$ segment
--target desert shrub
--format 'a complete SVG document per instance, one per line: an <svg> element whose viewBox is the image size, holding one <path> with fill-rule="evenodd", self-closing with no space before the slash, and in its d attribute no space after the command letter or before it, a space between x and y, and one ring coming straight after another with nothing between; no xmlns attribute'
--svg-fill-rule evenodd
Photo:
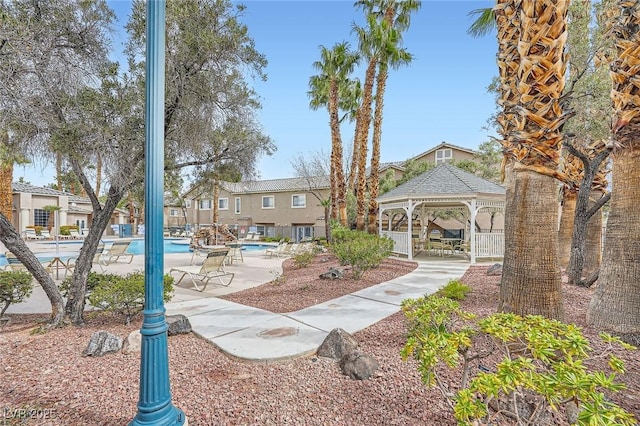
<svg viewBox="0 0 640 426"><path fill-rule="evenodd" d="M298 252L293 255L293 262L295 267L299 268L303 268L308 266L312 261L315 256L315 250L303 250L305 251Z"/></svg>
<svg viewBox="0 0 640 426"><path fill-rule="evenodd" d="M60 234L61 235L65 235L69 236L70 234L70 230L73 229L79 231L79 227L76 225L61 225L59 230Z"/></svg>
<svg viewBox="0 0 640 426"><path fill-rule="evenodd" d="M428 296L418 299L404 300L402 309L408 322L408 339L401 352L403 360L413 356L418 362L418 369L425 384L437 387L453 409L454 416L461 425L478 425L499 424L514 420L519 424L548 424L552 422L551 412L568 404L576 404L578 413L570 422L580 425L637 425L634 416L608 399L604 393L620 391L624 386L616 382L616 373L624 373L624 364L614 353L614 348L636 349L618 339L604 333L599 337L608 345L597 357L608 357L610 372L592 371L587 367L591 349L588 341L577 326L534 315L524 317L508 313L497 313L478 320L472 313L464 312L455 300L434 296ZM457 389L445 386L436 367L443 364L452 369L462 364L461 381ZM486 366L478 364L478 360L498 352L503 358L494 365ZM483 335L493 345L482 352L474 345ZM476 366L480 371L470 378Z"/></svg>
<svg viewBox="0 0 640 426"><path fill-rule="evenodd" d="M355 230L351 230L341 226L333 226L332 231L333 239L332 248L341 265L351 265L352 274L355 279L359 279L366 271L374 268L380 265L383 260L390 255L393 248L393 241L385 237L382 237Z"/></svg>
<svg viewBox="0 0 640 426"><path fill-rule="evenodd" d="M455 300L463 300L471 289L471 288L462 282L458 279L450 279L447 284L436 292L436 295L447 298Z"/></svg>
<svg viewBox="0 0 640 426"><path fill-rule="evenodd" d="M5 312L11 304L22 302L31 295L33 288L33 278L30 273L23 271L0 271L0 303L2 304L2 308L0 311L0 319L4 314Z"/></svg>
<svg viewBox="0 0 640 426"><path fill-rule="evenodd" d="M87 300L91 292L102 282L109 282L122 277L114 274L104 274L93 272L89 272L87 279L86 289L86 296ZM68 294L73 278L70 276L63 280L59 286L59 288L63 297L67 298Z"/></svg>
<svg viewBox="0 0 640 426"><path fill-rule="evenodd" d="M132 317L144 309L144 281L145 275L141 272L134 272L125 276L109 275L108 279L101 279L95 287L89 296L89 302L98 309L115 312L124 315L126 324L129 324ZM174 278L166 273L164 277L163 299L166 303L172 298Z"/></svg>

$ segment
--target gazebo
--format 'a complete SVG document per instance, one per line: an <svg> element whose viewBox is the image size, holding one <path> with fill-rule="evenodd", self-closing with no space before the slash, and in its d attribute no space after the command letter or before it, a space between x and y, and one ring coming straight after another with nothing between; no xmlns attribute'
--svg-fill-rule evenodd
<svg viewBox="0 0 640 426"><path fill-rule="evenodd" d="M386 236L394 241L394 252L408 256L409 260L413 259L413 235L417 234L413 227L414 217L419 218L422 225L425 212L432 210L459 210L471 220L467 239L470 245L470 263L476 263L476 259L482 257L502 257L504 253L504 232L477 232L475 225L478 214L484 209L504 213L505 199L505 188L497 184L460 169L447 163L443 163L389 191L376 199L379 207L378 219L380 235ZM392 221L393 211L405 213L407 220L407 230L394 230Z"/></svg>

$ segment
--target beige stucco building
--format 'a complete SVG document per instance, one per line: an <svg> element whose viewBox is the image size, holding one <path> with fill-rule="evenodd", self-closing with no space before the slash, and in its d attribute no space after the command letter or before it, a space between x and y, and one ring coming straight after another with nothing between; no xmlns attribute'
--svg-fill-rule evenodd
<svg viewBox="0 0 640 426"><path fill-rule="evenodd" d="M18 232L23 233L27 227L38 226L48 227L50 223L53 223L53 231L57 230L58 226L71 225L77 226L80 231L88 228L91 224L93 214L90 200L86 197L81 197L73 194L44 187L40 187L21 182L14 182L12 186L13 194L13 210L11 220L13 225ZM113 213L111 220L112 225L126 224L127 217L126 212L118 209ZM54 213L46 209L47 206L58 206L58 223L51 222L49 216ZM106 234L112 233L112 227L107 227Z"/></svg>

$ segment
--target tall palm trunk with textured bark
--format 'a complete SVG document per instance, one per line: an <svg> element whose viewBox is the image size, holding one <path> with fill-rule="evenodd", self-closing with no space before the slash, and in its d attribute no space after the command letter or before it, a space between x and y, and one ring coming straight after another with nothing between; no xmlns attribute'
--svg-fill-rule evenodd
<svg viewBox="0 0 640 426"><path fill-rule="evenodd" d="M559 261L560 267L564 269L568 266L571 252L571 243L573 231L575 211L577 196L577 192L571 188L566 187L563 189L562 200L562 207L558 232L559 254Z"/></svg>
<svg viewBox="0 0 640 426"><path fill-rule="evenodd" d="M346 188L343 164L343 154L340 128L338 100L339 86L337 81L334 79L330 84L329 103L329 107L332 147L331 156L332 172L330 178L334 180L331 182L332 200L332 204L337 212L338 219L341 225L346 226L347 222L346 193Z"/></svg>
<svg viewBox="0 0 640 426"><path fill-rule="evenodd" d="M368 214L368 233L373 234L377 234L377 218L378 206L376 200L379 189L379 171L382 129L383 107L384 96L388 72L388 68L387 64L381 62L379 68L377 79L375 101L375 105L372 142L372 149L370 179L370 188Z"/></svg>
<svg viewBox="0 0 640 426"><path fill-rule="evenodd" d="M566 66L564 52L567 34L566 28L568 1L564 0L524 2L520 5L520 20L518 43L518 63L516 75L517 105L515 112L515 128L509 131L505 147L508 169L512 173L507 190L507 201L505 213L505 253L498 310L524 315L537 314L556 319L563 319L564 314L562 300L557 238L558 206L557 202L558 184L556 179L561 139L560 129L566 118L560 105L560 99L563 91ZM517 68L511 63L510 69Z"/></svg>
<svg viewBox="0 0 640 426"><path fill-rule="evenodd" d="M0 214L4 215L10 223L13 219L13 192L12 187L14 164L10 155L10 149L8 146L8 133L6 130L0 129L0 210Z"/></svg>
<svg viewBox="0 0 640 426"><path fill-rule="evenodd" d="M366 164L367 160L369 136L369 132L371 121L371 107L373 96L373 87L375 79L377 64L377 58L375 55L370 58L365 75L365 79L363 91L363 99L362 108L357 120L362 122L356 135L356 142L354 145L358 147L357 182L356 201L356 228L361 231L365 231L365 222L367 182Z"/></svg>
<svg viewBox="0 0 640 426"><path fill-rule="evenodd" d="M616 52L615 59L610 68L613 85L611 95L615 112L614 137L618 144L612 153L612 186L610 212L607 222L602 264L596 289L587 312L587 322L597 328L620 336L625 340L636 345L640 343L640 261L640 215L637 208L640 202L640 105L637 100L640 93L640 84L637 79L637 65L640 61L640 2L636 0L620 1L613 30Z"/></svg>

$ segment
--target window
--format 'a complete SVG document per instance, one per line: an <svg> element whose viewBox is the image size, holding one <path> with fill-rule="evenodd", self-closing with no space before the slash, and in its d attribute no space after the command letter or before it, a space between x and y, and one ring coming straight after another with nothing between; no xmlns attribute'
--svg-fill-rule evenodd
<svg viewBox="0 0 640 426"><path fill-rule="evenodd" d="M437 150L435 154L436 156L435 163L438 164L444 163L449 161L452 160L452 149L448 148L444 149L441 149Z"/></svg>
<svg viewBox="0 0 640 426"><path fill-rule="evenodd" d="M179 216L179 210L177 209L170 209L170 216L175 217Z"/></svg>
<svg viewBox="0 0 640 426"><path fill-rule="evenodd" d="M219 198L218 201L218 209L221 210L228 210L229 208L229 199L227 198Z"/></svg>
<svg viewBox="0 0 640 426"><path fill-rule="evenodd" d="M306 206L306 195L304 194L295 194L297 195L292 195L292 208L305 208Z"/></svg>
<svg viewBox="0 0 640 426"><path fill-rule="evenodd" d="M202 210L211 210L212 203L210 199L208 200L200 200L199 205L199 209Z"/></svg>
<svg viewBox="0 0 640 426"><path fill-rule="evenodd" d="M34 209L34 225L37 226L41 226L45 227L48 226L50 211L41 209Z"/></svg>
<svg viewBox="0 0 640 426"><path fill-rule="evenodd" d="M235 214L240 214L241 212L241 199L240 197L236 197L235 200Z"/></svg>
<svg viewBox="0 0 640 426"><path fill-rule="evenodd" d="M262 199L262 208L265 209L271 209L275 208L275 200L274 196L263 196Z"/></svg>
<svg viewBox="0 0 640 426"><path fill-rule="evenodd" d="M189 209L190 207L191 209L191 201L190 199L186 199L184 200L185 208Z"/></svg>

